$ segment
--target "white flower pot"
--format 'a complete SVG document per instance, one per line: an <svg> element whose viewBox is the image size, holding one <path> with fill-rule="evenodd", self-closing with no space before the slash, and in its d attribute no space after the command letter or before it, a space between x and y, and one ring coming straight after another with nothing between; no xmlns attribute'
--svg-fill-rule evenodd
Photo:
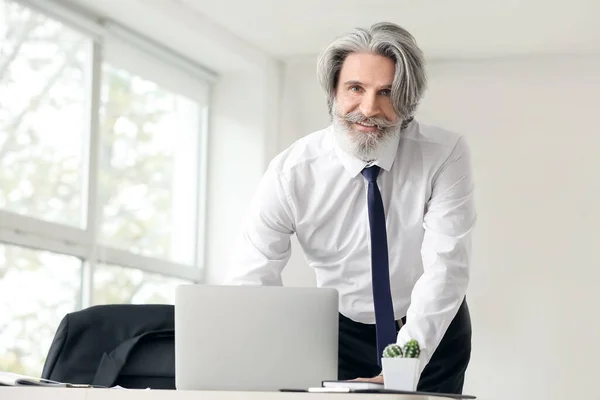
<svg viewBox="0 0 600 400"><path fill-rule="evenodd" d="M394 390L415 391L417 387L419 376L419 358L384 358L382 360L382 364L384 383L384 389Z"/></svg>

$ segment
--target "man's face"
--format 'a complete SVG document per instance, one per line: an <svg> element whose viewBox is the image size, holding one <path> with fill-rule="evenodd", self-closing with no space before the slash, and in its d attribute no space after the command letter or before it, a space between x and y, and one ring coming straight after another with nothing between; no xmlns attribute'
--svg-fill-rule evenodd
<svg viewBox="0 0 600 400"><path fill-rule="evenodd" d="M334 122L339 138L345 148L358 157L366 161L376 159L384 143L398 131L399 119L394 110L390 97L395 68L394 62L389 58L373 54L363 53L354 53L346 57L340 72L338 79L333 109L334 113Z"/></svg>

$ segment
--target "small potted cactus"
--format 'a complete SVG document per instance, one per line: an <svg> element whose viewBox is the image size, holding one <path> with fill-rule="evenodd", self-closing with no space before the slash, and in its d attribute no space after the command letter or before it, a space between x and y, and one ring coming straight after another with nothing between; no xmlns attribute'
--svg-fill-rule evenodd
<svg viewBox="0 0 600 400"><path fill-rule="evenodd" d="M384 350L382 356L382 365L385 389L396 390L415 391L416 389L419 377L419 366L420 346L416 340L410 340L403 346L396 344L390 344Z"/></svg>

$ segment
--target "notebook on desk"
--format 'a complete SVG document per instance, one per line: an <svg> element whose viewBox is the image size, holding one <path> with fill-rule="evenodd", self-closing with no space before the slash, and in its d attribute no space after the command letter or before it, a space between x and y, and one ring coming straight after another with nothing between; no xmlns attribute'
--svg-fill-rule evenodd
<svg viewBox="0 0 600 400"><path fill-rule="evenodd" d="M380 383L368 382L360 381L338 380L326 380L322 382L322 387L327 388L337 388L360 389L384 389L384 385Z"/></svg>
<svg viewBox="0 0 600 400"><path fill-rule="evenodd" d="M383 388L382 384L380 388L364 388L332 387L317 387L305 389L280 389L281 392L293 392L316 393L327 393L370 394L398 394L422 396L448 398L460 400L476 399L476 396L470 395L465 395L427 392L417 391L407 391L387 389Z"/></svg>
<svg viewBox="0 0 600 400"><path fill-rule="evenodd" d="M324 393L337 393L390 394L402 394L417 395L433 397L439 397L457 399L476 399L476 396L470 395L449 394L443 393L436 393L417 391L409 391L385 389L384 384L371 382L342 380L327 380L322 382L322 387L309 388L304 390L284 389L280 391L295 392Z"/></svg>

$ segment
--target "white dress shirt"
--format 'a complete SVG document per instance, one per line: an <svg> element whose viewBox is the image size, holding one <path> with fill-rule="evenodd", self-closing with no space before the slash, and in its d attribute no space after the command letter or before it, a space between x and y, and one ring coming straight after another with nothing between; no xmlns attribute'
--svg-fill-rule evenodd
<svg viewBox="0 0 600 400"><path fill-rule="evenodd" d="M467 290L471 260L471 232L476 219L469 149L463 137L439 128L424 125L413 120L374 163L381 167L378 182L385 208L390 270L391 290L396 320L406 316L407 322L397 335L400 346L414 338L421 344L421 372L427 364L462 302ZM337 146L331 126L300 139L272 160L256 191L244 229L240 247L235 248L236 260L227 284L282 285L281 273L291 254L290 236L295 233L303 249L306 261L315 270L318 287L338 289L339 297L339 312L351 319L363 323L375 323L371 278L370 233L367 206L367 182L360 172L368 164L342 150Z"/></svg>

